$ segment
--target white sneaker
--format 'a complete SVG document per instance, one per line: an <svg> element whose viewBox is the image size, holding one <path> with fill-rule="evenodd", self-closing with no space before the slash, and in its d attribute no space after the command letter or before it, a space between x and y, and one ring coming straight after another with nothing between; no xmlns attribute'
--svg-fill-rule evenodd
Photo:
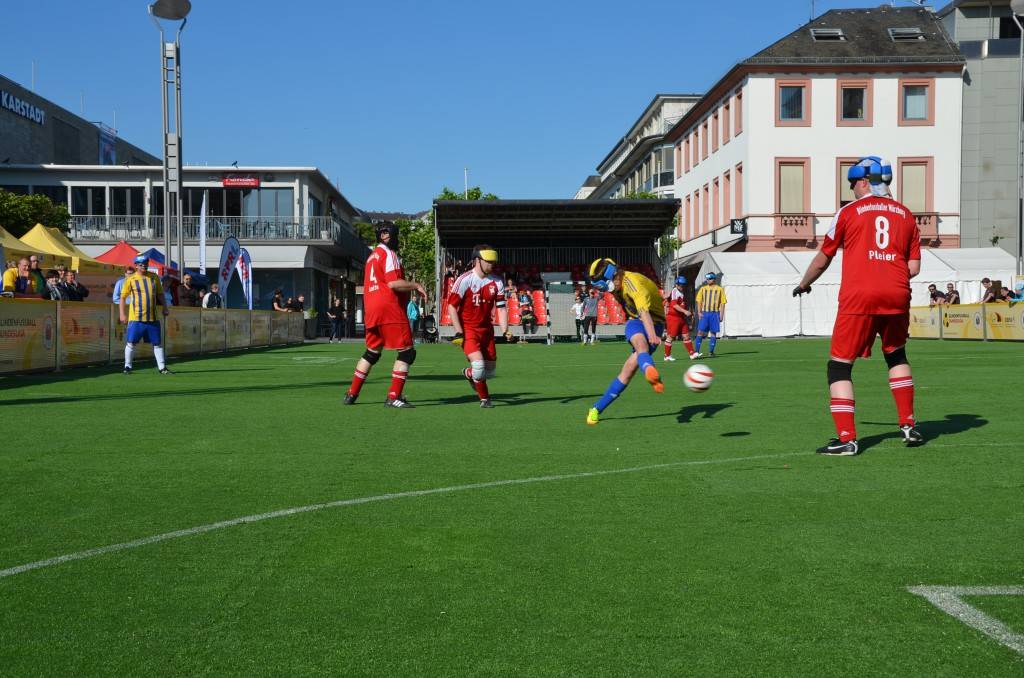
<svg viewBox="0 0 1024 678"><path fill-rule="evenodd" d="M666 356L662 359L666 362L673 362L677 359L671 356Z"/></svg>
<svg viewBox="0 0 1024 678"><path fill-rule="evenodd" d="M694 360L703 357L703 354L699 352L695 352L691 354L690 353L689 359Z"/></svg>

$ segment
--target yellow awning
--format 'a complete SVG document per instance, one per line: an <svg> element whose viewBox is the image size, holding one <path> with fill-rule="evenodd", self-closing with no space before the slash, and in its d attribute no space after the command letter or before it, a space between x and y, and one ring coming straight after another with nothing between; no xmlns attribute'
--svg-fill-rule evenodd
<svg viewBox="0 0 1024 678"><path fill-rule="evenodd" d="M37 255L40 259L40 267L45 268L53 268L60 264L67 266L72 265L72 257L66 254L53 252L35 247L15 237L2 227L0 227L0 244L4 249L5 255L8 260L26 256ZM5 262L0 262L0 266L4 266Z"/></svg>
<svg viewBox="0 0 1024 678"><path fill-rule="evenodd" d="M124 268L97 261L79 249L62 233L58 229L46 227L41 224L37 225L22 237L22 241L42 251L71 258L71 267L78 272L116 272Z"/></svg>

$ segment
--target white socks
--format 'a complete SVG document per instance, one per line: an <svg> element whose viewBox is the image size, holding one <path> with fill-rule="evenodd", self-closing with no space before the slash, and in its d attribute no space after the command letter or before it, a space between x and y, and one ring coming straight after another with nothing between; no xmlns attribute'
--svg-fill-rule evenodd
<svg viewBox="0 0 1024 678"><path fill-rule="evenodd" d="M124 356L125 354L125 366L130 368L132 367L132 363L134 351L134 345L128 342L125 346Z"/></svg>
<svg viewBox="0 0 1024 678"><path fill-rule="evenodd" d="M154 346L153 350L155 359L156 359L158 370L162 370L165 369L165 357L164 348L161 346Z"/></svg>

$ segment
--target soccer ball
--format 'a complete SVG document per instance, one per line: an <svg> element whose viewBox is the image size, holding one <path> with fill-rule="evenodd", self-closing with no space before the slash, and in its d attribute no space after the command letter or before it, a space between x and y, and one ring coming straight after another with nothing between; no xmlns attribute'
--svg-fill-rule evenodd
<svg viewBox="0 0 1024 678"><path fill-rule="evenodd" d="M705 365L701 364L692 364L686 371L683 378L686 387L695 392L702 392L707 390L711 386L714 376L713 371Z"/></svg>

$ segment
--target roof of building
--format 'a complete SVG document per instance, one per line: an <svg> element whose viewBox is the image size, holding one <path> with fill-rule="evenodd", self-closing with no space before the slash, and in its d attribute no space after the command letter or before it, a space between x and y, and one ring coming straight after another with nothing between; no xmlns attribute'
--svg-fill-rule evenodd
<svg viewBox="0 0 1024 678"><path fill-rule="evenodd" d="M629 238L651 240L661 236L671 226L680 201L672 199L648 200L567 200L492 200L470 201L434 201L435 220L438 236L442 241L485 238L493 234L549 239L561 237L572 238L578 243L587 236L606 236L610 234L625 240Z"/></svg>
<svg viewBox="0 0 1024 678"><path fill-rule="evenodd" d="M894 7L884 5L871 9L832 9L740 63L750 65L798 64L895 63L961 63L965 60L932 11L918 7ZM897 41L891 37L889 29L919 29L921 38ZM844 39L816 40L811 29L839 29Z"/></svg>
<svg viewBox="0 0 1024 678"><path fill-rule="evenodd" d="M624 136L616 142L614 146L599 163L597 167L599 171L612 159L646 121L659 105L673 101L683 101L698 102L703 95L698 93L668 94L656 94L637 119L630 127Z"/></svg>

